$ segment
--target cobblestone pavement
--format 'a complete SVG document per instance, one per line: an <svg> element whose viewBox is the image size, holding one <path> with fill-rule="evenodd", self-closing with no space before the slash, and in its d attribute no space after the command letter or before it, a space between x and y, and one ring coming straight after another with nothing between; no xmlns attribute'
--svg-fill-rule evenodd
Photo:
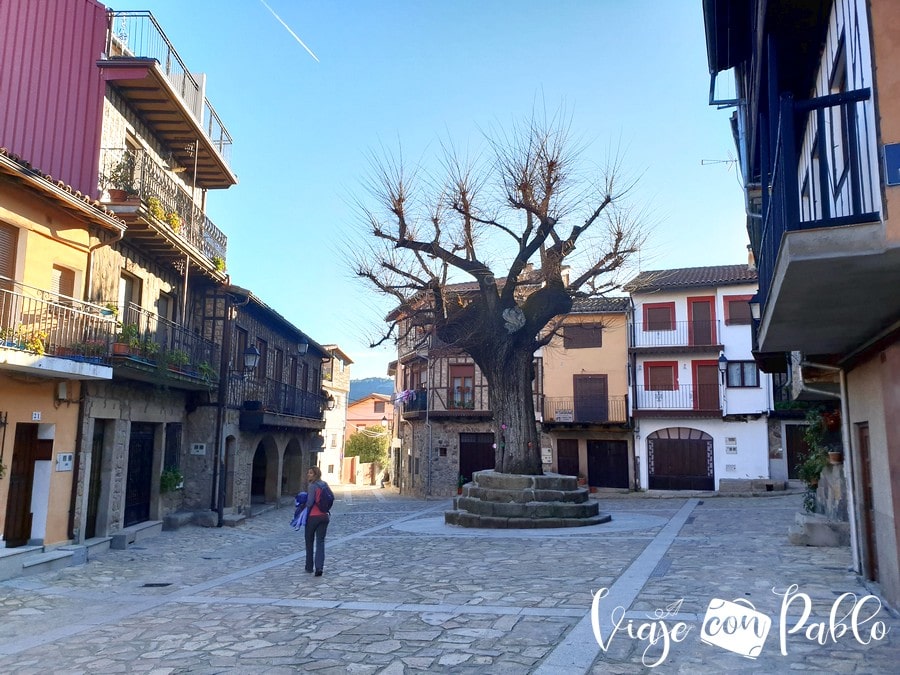
<svg viewBox="0 0 900 675"><path fill-rule="evenodd" d="M611 524L560 531L472 531L443 525L441 516L449 501L419 501L378 489L338 488L334 514L327 537L325 575L318 578L303 573L302 535L289 529L292 508L273 509L234 528L185 527L120 551L109 551L81 566L0 583L0 671L14 673L404 673L420 671L464 673L619 673L646 672L673 673L814 671L844 673L896 673L900 657L900 619L871 599L857 604L855 633L852 608L868 593L851 572L848 550L791 547L786 532L802 502L799 495L750 498L601 498L601 510L613 514ZM757 659L740 656L763 633L767 620L772 621ZM782 616L782 592L797 584ZM756 621L739 619L752 610L748 602L761 614ZM702 626L709 626L711 645L701 639ZM593 592L606 589L592 610Z"/></svg>

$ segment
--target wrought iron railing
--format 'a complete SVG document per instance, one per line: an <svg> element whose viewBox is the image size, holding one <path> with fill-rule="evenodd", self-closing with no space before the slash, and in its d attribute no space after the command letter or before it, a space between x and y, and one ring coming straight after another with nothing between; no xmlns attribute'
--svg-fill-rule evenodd
<svg viewBox="0 0 900 675"><path fill-rule="evenodd" d="M661 389L642 386L636 386L634 405L634 410L707 411L721 411L720 386L711 384L688 384L677 386L671 389Z"/></svg>
<svg viewBox="0 0 900 675"><path fill-rule="evenodd" d="M762 218L750 220L749 234L758 269L759 287L757 298L763 306L767 300L783 235L789 231L872 222L880 217L880 180L877 154L868 137L869 125L864 122L871 91L867 88L795 102L790 95L782 96L778 117L769 124L765 116L760 119L762 183ZM815 130L815 142L805 149L809 170L802 184L798 174L801 156L796 137L796 129ZM829 163L837 148L842 148L844 169L839 177ZM842 138L833 141L827 132L837 119L835 133Z"/></svg>
<svg viewBox="0 0 900 675"><path fill-rule="evenodd" d="M635 322L632 334L630 335L631 347L637 348L681 347L692 346L710 346L719 344L720 329L718 321L658 321L654 322Z"/></svg>
<svg viewBox="0 0 900 675"><path fill-rule="evenodd" d="M213 107L205 97L204 88L191 73L151 13L146 11L111 11L109 15L106 52L110 58L123 57L138 57L155 59L171 84L200 124L206 135L225 161L230 164L232 138Z"/></svg>
<svg viewBox="0 0 900 675"><path fill-rule="evenodd" d="M610 396L605 398L593 397L582 398L564 397L549 397L544 399L543 408L543 421L559 423L624 423L628 421L626 396Z"/></svg>
<svg viewBox="0 0 900 675"><path fill-rule="evenodd" d="M269 378L245 377L241 374L232 374L229 384L227 399L230 406L243 407L249 410L258 409L266 412L315 420L322 420L326 402L326 397L320 393L312 392Z"/></svg>
<svg viewBox="0 0 900 675"><path fill-rule="evenodd" d="M160 365L165 365L171 369L212 382L218 380L218 368L214 366L218 361L218 347L214 342L210 341L176 323L145 310L134 304L129 304L121 314L119 327L113 349L118 355L138 358Z"/></svg>
<svg viewBox="0 0 900 675"><path fill-rule="evenodd" d="M103 188L111 187L108 177L125 165L131 167L126 191L139 197L151 216L172 228L173 232L198 249L211 261L221 259L223 266L226 258L227 237L206 215L196 204L189 193L173 180L148 152L140 151L136 153L120 148L103 148L100 157L100 178ZM177 215L177 221L171 217Z"/></svg>
<svg viewBox="0 0 900 675"><path fill-rule="evenodd" d="M107 308L25 284L0 276L0 348L21 350L35 354L53 356L103 364L109 364L110 347L116 333L116 324L113 312Z"/></svg>

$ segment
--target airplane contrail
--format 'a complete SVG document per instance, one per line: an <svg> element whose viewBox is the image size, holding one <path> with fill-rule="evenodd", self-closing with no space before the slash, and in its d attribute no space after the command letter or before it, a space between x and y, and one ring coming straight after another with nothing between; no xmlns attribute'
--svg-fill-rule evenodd
<svg viewBox="0 0 900 675"><path fill-rule="evenodd" d="M259 0L268 10L282 25L294 38L312 57L316 62L320 62L317 56L313 52L301 39L264 0Z"/></svg>

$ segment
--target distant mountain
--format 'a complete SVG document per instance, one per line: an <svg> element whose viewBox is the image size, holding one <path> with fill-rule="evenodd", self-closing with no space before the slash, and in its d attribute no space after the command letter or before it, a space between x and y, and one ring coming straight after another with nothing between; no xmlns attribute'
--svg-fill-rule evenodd
<svg viewBox="0 0 900 675"><path fill-rule="evenodd" d="M392 379L386 378L371 377L357 380L351 380L350 386L349 401L352 402L360 399L372 393L376 393L389 395L394 392L394 383Z"/></svg>

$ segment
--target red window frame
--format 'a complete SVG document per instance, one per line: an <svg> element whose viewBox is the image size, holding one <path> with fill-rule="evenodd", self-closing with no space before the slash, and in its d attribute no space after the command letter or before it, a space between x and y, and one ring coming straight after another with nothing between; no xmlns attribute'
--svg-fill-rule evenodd
<svg viewBox="0 0 900 675"><path fill-rule="evenodd" d="M750 325L752 321L752 317L749 313L749 303L753 296L751 295L723 295L723 301L725 320L725 325ZM748 302L748 313L746 322L743 318L737 320L731 319L730 306L731 302Z"/></svg>
<svg viewBox="0 0 900 675"><path fill-rule="evenodd" d="M678 361L652 361L643 363L644 385L645 391L677 391L679 387L678 376ZM650 370L654 368L667 368L671 370L672 374L672 389L652 389L650 383Z"/></svg>
<svg viewBox="0 0 900 675"><path fill-rule="evenodd" d="M645 303L642 305L643 327L643 332L658 331L671 331L675 330L675 302L664 302L662 303ZM648 310L655 309L662 309L664 308L669 310L669 320L667 328L651 328L648 316Z"/></svg>

